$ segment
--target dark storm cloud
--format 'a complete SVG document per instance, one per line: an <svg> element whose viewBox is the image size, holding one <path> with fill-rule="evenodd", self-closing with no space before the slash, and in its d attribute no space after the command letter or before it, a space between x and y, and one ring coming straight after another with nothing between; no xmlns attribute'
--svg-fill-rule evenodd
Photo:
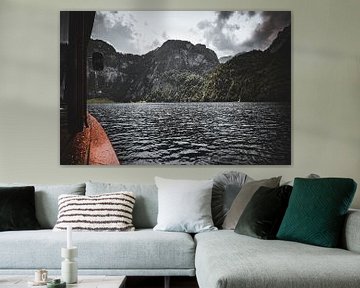
<svg viewBox="0 0 360 288"><path fill-rule="evenodd" d="M216 12L218 17L217 19L220 21L228 20L235 12L236 11L220 11Z"/></svg>
<svg viewBox="0 0 360 288"><path fill-rule="evenodd" d="M204 31L204 37L206 40L207 44L212 44L217 49L221 51L232 51L236 48L236 44L231 36L226 32L230 31L239 30L240 26L236 24L231 24L233 25L228 24L229 19L237 12L234 11L219 11L215 12L217 16L215 21L204 20L198 23L197 26L199 29Z"/></svg>
<svg viewBox="0 0 360 288"><path fill-rule="evenodd" d="M232 31L241 29L240 28L240 26L236 24L234 24L230 25L230 24L226 22L237 12L235 11L221 11L217 12L218 16L216 22L216 26L222 29L223 28L227 28L225 29Z"/></svg>
<svg viewBox="0 0 360 288"><path fill-rule="evenodd" d="M250 18L256 15L257 12L255 11L240 11L238 12L240 15L247 16Z"/></svg>
<svg viewBox="0 0 360 288"><path fill-rule="evenodd" d="M234 55L240 52L248 51L256 49L264 50L270 45L278 33L280 31L291 23L291 13L288 11L219 11L214 13L216 13L216 17L213 21L207 20L203 20L197 24L197 28L203 31L203 35L208 45L211 45L217 49L221 53L225 53ZM261 19L260 23L252 33L249 39L242 43L239 43L236 34L240 33L244 23L249 21L256 16ZM239 19L241 15L242 22L236 23L235 19Z"/></svg>
<svg viewBox="0 0 360 288"><path fill-rule="evenodd" d="M291 11L265 11L260 14L263 21L254 31L252 37L241 45L244 50L260 49L263 50L267 48L272 42L280 30L281 30L285 27L291 24Z"/></svg>
<svg viewBox="0 0 360 288"><path fill-rule="evenodd" d="M133 24L129 23L126 23L120 19L116 19L116 21L111 17L116 17L116 12L111 11L106 13L97 13L95 17L94 22L93 29L91 37L94 39L101 39L110 43L116 50L120 52L125 51L135 51L137 50L134 43L137 34L134 30Z"/></svg>
<svg viewBox="0 0 360 288"><path fill-rule="evenodd" d="M223 33L217 33L219 34L214 34L207 38L212 40L211 41L211 42L218 50L223 51L236 51L237 46L235 42L233 41L231 37Z"/></svg>

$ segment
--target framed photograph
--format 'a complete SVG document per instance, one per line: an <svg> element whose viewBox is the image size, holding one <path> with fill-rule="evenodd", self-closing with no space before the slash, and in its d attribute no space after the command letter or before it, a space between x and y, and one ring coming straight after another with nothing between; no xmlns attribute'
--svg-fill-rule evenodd
<svg viewBox="0 0 360 288"><path fill-rule="evenodd" d="M182 165L291 165L291 11L75 11L61 11L60 16L61 68L60 91L60 154L61 165L155 165L159 164Z"/></svg>

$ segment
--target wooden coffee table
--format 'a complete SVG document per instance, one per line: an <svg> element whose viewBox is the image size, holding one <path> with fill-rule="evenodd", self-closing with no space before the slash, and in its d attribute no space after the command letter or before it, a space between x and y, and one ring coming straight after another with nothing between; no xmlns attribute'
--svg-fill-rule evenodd
<svg viewBox="0 0 360 288"><path fill-rule="evenodd" d="M124 288L125 286L126 276L91 276L81 275L78 279L78 284L68 284L66 288ZM0 275L0 288L19 288L30 287L43 288L47 286L28 286L28 282L33 280L33 276L14 276L16 275L8 276L4 276ZM57 278L50 275L51 279Z"/></svg>

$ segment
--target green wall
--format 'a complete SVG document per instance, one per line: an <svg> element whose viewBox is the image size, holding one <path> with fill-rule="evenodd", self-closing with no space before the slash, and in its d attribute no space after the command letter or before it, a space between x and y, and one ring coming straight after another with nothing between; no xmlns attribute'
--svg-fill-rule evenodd
<svg viewBox="0 0 360 288"><path fill-rule="evenodd" d="M203 179L208 178L223 170L235 170L244 171L254 178L282 175L286 181L295 176L304 176L310 173L317 173L323 176L335 176L352 177L360 184L360 39L358 30L360 26L360 0L314 0L310 1L274 0L219 1L181 0L138 1L134 0L96 1L0 0L0 182L71 183L89 180L139 182L152 182L155 175L166 177ZM59 165L59 10L76 10L103 10L107 9L122 10L227 10L253 9L266 10L292 10L293 48L293 83L292 166L202 166L179 167L175 166L123 167L65 167ZM360 191L352 206L360 208Z"/></svg>

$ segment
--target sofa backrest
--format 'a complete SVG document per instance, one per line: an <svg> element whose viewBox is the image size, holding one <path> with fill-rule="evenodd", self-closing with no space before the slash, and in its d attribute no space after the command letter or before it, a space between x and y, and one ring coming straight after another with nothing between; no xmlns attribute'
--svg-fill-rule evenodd
<svg viewBox="0 0 360 288"><path fill-rule="evenodd" d="M58 212L58 197L62 194L81 195L85 195L85 183L77 184L71 184L49 185L28 184L14 183L0 183L0 186L5 187L33 186L35 187L35 202L36 216L41 228L46 229L52 229L55 225L57 220Z"/></svg>
<svg viewBox="0 0 360 288"><path fill-rule="evenodd" d="M135 204L133 212L133 223L136 229L143 228L153 228L157 224L158 204L158 195L157 188L155 184L136 184L116 183L88 182L86 182L86 195L96 195L105 193L125 191L130 191L134 193L136 198Z"/></svg>

